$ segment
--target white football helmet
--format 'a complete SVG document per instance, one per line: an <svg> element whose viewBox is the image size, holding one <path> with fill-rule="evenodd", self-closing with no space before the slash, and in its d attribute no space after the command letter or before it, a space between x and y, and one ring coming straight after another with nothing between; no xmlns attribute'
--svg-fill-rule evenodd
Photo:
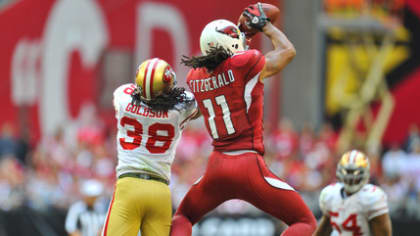
<svg viewBox="0 0 420 236"><path fill-rule="evenodd" d="M347 193L354 193L360 190L364 185L368 183L370 172L369 174L370 166L369 161L367 157L363 152L356 150L352 150L343 154L337 166L336 175L340 182L342 182Z"/></svg>
<svg viewBox="0 0 420 236"><path fill-rule="evenodd" d="M221 46L233 53L244 50L246 46L245 40L245 34L241 33L238 27L233 23L227 20L219 19L220 20L215 20L207 24L204 28L201 33L200 40L200 48L203 55L207 55L207 53L211 47Z"/></svg>

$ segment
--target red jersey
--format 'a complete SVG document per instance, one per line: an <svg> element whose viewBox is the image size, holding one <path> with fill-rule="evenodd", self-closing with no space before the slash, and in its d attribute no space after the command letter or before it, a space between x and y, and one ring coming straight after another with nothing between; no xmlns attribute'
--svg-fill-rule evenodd
<svg viewBox="0 0 420 236"><path fill-rule="evenodd" d="M204 118L207 129L213 140L213 147L218 151L254 150L261 154L264 154L263 135L263 93L264 85L259 80L259 75L265 64L265 58L263 54L257 50L246 50L248 51L239 52L222 62L214 71L210 73L205 68L191 69L187 77L187 82L197 101L201 112Z"/></svg>

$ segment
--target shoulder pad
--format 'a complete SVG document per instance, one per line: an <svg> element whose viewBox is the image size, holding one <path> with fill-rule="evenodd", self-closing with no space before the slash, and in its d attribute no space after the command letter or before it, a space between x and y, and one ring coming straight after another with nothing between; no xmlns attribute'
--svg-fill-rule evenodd
<svg viewBox="0 0 420 236"><path fill-rule="evenodd" d="M326 202L330 200L333 196L336 191L338 191L340 190L337 190L338 184L339 183L335 183L327 186L321 191L320 197L320 201L324 201L325 200Z"/></svg>
<svg viewBox="0 0 420 236"><path fill-rule="evenodd" d="M252 50L248 50L235 53L231 58L231 62L232 66L237 67L242 67L247 65L256 63L261 56L263 56L263 55L260 51L255 49L250 49Z"/></svg>
<svg viewBox="0 0 420 236"><path fill-rule="evenodd" d="M124 84L115 89L113 93L114 97L119 96L123 94L131 95L131 94L135 89L136 87L134 83L126 83L128 84Z"/></svg>
<svg viewBox="0 0 420 236"><path fill-rule="evenodd" d="M187 83L190 79L193 79L191 78L195 69L190 69L187 74L186 78L188 79L186 79Z"/></svg>
<svg viewBox="0 0 420 236"><path fill-rule="evenodd" d="M369 184L366 184L360 191L360 195L359 197L360 203L369 221L377 216L388 213L389 209L388 210L387 197L385 193L382 189L377 186Z"/></svg>
<svg viewBox="0 0 420 236"><path fill-rule="evenodd" d="M116 116L118 119L119 107L121 103L121 102L128 98L127 95L129 95L131 100L131 94L134 90L136 88L134 84L132 83L128 83L130 84L124 84L115 89L113 93L113 105L116 112Z"/></svg>
<svg viewBox="0 0 420 236"><path fill-rule="evenodd" d="M379 187L375 185L370 184L366 184L360 191L361 199L360 197L361 202L364 206L368 207L380 201L387 201L387 197L384 191Z"/></svg>
<svg viewBox="0 0 420 236"><path fill-rule="evenodd" d="M193 68L191 69L190 69L187 75L186 80L187 84L190 80L195 79L197 78L195 77L200 77L202 74L204 69L202 68Z"/></svg>

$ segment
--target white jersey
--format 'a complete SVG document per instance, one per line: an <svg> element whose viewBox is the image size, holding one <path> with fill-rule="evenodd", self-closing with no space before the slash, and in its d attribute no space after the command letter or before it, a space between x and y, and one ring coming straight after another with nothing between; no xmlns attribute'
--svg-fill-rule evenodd
<svg viewBox="0 0 420 236"><path fill-rule="evenodd" d="M335 183L324 188L321 193L319 201L323 214L329 216L331 225L333 229L333 235L352 236L371 235L368 222L375 217L388 213L387 198L386 194L377 186L371 184L367 184L359 191L349 196L345 195L342 183Z"/></svg>
<svg viewBox="0 0 420 236"><path fill-rule="evenodd" d="M197 113L197 104L192 93L185 92L188 101L175 105L174 109L166 111L156 111L152 110L146 105L142 103L137 106L132 104L132 99L131 94L135 88L135 84L126 84L117 88L114 92L114 96L113 100L116 111L116 117L118 121L117 146L118 152L118 164L116 168L117 176L127 173L145 173L157 176L169 180L171 167L175 154L176 147L180 139L185 123Z"/></svg>

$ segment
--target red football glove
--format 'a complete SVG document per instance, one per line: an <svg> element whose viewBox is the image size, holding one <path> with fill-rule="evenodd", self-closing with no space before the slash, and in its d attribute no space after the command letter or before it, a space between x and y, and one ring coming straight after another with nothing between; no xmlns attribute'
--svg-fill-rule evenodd
<svg viewBox="0 0 420 236"><path fill-rule="evenodd" d="M262 29L266 24L269 20L266 16L262 8L262 6L260 2L258 2L256 7L253 5L248 6L244 11L242 14L250 20L245 23L249 26L249 27L254 28L260 31L262 31Z"/></svg>

